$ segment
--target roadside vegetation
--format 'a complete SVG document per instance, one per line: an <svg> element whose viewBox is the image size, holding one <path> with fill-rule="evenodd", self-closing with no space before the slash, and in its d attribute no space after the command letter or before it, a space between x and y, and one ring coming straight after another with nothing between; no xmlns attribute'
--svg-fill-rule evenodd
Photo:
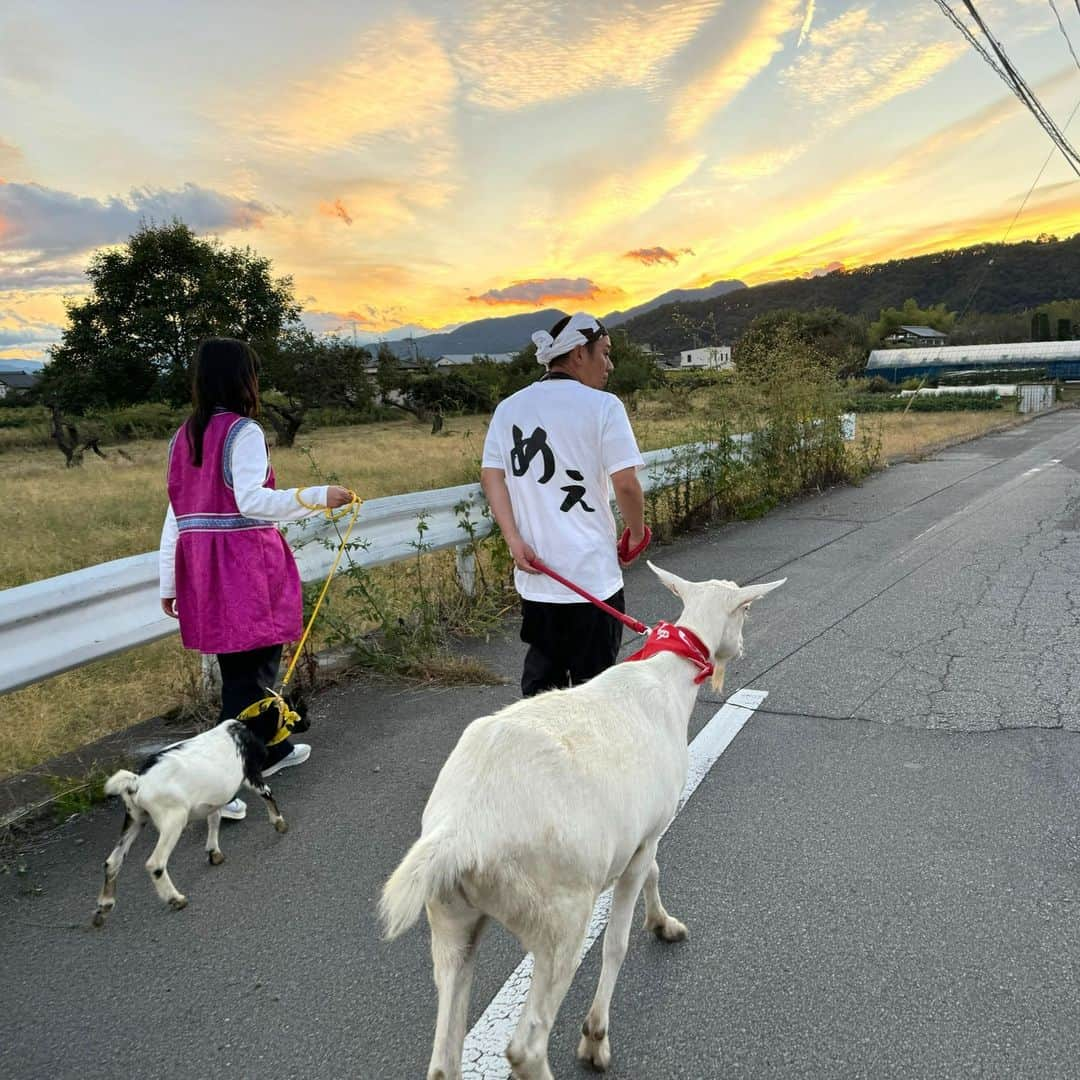
<svg viewBox="0 0 1080 1080"><path fill-rule="evenodd" d="M34 402L0 402L0 495L8 508L9 526L0 537L0 587L8 588L156 548L165 507L164 470L169 436L185 415L187 348L204 333L238 334L254 339L265 356L263 417L280 486L341 481L365 499L476 481L487 420L498 401L541 374L530 345L506 365L484 360L448 371L405 364L384 346L374 356L346 340L314 337L296 324L291 285L256 256L199 240L178 223L139 231L126 250L97 257L90 270L95 292L71 309L72 325ZM948 311L907 307L882 312L875 327L831 309L769 312L752 321L735 346L735 371L661 371L647 351L616 330L610 388L624 399L642 450L685 446L665 473L663 490L649 495L647 515L661 541L709 523L754 518L806 492L859 481L878 466L1018 421L1012 403L968 396L901 402L890 385L860 377L870 332L882 333L898 318L947 319ZM312 679L318 654L330 648L372 673L451 682L489 682L492 673L461 655L454 642L492 630L515 605L510 561L497 533L481 538L481 522L461 516L462 540L475 560L475 588L462 588L452 552L431 552L423 518L416 520L415 556L395 566L366 571L353 561L364 542L362 513L355 538L299 671ZM0 777L150 717L164 715L203 723L213 714L202 687L200 662L173 639L125 653L6 696L0 719ZM166 288L156 309L134 287L153 267L153 281L204 275L198 324L185 317L185 343L153 335L169 319ZM226 270L245 288L243 304L212 292ZM708 344L717 327L682 319L682 339ZM844 440L840 416L857 413L856 438ZM157 341L152 363L136 348L135 339Z"/></svg>

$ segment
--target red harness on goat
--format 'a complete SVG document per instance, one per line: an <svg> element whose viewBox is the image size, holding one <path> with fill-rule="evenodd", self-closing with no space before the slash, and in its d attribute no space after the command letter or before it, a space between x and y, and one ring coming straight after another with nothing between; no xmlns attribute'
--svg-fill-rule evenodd
<svg viewBox="0 0 1080 1080"><path fill-rule="evenodd" d="M646 659L662 652L673 652L690 661L699 671L694 680L696 684L700 684L714 674L714 667L706 647L699 637L690 629L661 621L650 632L643 648L626 658L626 662Z"/></svg>
<svg viewBox="0 0 1080 1080"><path fill-rule="evenodd" d="M698 685L713 675L715 669L706 646L691 629L662 621L651 629L644 623L617 610L545 565L539 558L533 558L532 566L575 592L636 632L649 635L642 649L626 658L624 662L642 660L663 652L673 652L689 661L700 670L694 681Z"/></svg>

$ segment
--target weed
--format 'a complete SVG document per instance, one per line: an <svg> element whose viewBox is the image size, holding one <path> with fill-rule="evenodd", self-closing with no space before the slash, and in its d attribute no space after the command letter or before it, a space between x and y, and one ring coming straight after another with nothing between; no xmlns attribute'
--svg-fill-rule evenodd
<svg viewBox="0 0 1080 1080"><path fill-rule="evenodd" d="M104 785L111 772L95 766L84 778L46 774L42 778L53 792L52 808L58 820L65 820L72 815L84 813L106 800Z"/></svg>

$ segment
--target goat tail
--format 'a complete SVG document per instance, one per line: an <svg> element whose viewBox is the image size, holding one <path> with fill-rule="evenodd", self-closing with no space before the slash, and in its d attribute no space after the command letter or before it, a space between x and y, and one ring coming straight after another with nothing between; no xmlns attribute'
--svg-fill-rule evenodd
<svg viewBox="0 0 1080 1080"><path fill-rule="evenodd" d="M379 908L387 941L396 938L415 923L428 900L455 887L459 880L462 869L452 838L443 830L438 828L416 841L383 887Z"/></svg>
<svg viewBox="0 0 1080 1080"><path fill-rule="evenodd" d="M139 779L136 774L128 770L121 769L114 773L104 784L104 792L108 795L120 795L126 806L131 807L131 797L138 789Z"/></svg>

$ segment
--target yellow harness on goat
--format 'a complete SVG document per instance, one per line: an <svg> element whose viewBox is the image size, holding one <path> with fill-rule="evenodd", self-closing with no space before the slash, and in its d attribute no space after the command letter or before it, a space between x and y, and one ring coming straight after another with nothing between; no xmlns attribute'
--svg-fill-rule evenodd
<svg viewBox="0 0 1080 1080"><path fill-rule="evenodd" d="M282 694L291 678L330 584L336 572L350 535L358 517L363 501L351 490L351 501L338 508L320 507L304 502L297 488L296 499L305 509L323 511L330 522L335 523L351 513L351 518L339 545L335 558L281 683L281 691L267 690L269 696L254 703L243 710L236 718L243 720L255 717L273 704L279 708L279 727L273 738L269 740L267 745L274 745L286 739L292 732L300 719L299 714L288 707Z"/></svg>

